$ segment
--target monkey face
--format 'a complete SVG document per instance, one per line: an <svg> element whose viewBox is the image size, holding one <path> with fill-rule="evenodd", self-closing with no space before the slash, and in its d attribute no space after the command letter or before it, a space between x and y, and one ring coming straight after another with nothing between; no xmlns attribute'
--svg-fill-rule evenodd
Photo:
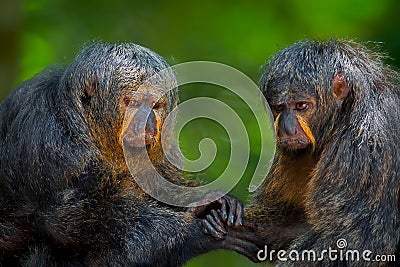
<svg viewBox="0 0 400 267"><path fill-rule="evenodd" d="M154 147L159 143L160 137L161 127L165 118L167 106L163 98L159 99L159 96L152 94L151 90L147 90L146 92L136 92L133 94L124 95L121 100L121 105L125 110L125 119L122 126L120 137L121 145L122 143L131 147Z"/></svg>
<svg viewBox="0 0 400 267"><path fill-rule="evenodd" d="M310 115L314 113L316 102L314 98L310 97L295 97L289 101L276 103L271 105L271 108L274 114L275 120L275 127L278 139L278 145L283 148L290 150L297 150L306 148L310 146L314 149L315 143L315 139L307 122Z"/></svg>

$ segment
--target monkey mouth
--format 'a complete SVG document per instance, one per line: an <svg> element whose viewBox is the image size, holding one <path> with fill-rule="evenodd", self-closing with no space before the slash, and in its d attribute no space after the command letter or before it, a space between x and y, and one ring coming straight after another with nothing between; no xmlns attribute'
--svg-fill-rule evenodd
<svg viewBox="0 0 400 267"><path fill-rule="evenodd" d="M301 139L283 139L279 141L280 146L290 150L297 150L306 148L310 145L310 141L309 140Z"/></svg>
<svg viewBox="0 0 400 267"><path fill-rule="evenodd" d="M123 137L123 143L124 145L128 145L132 147L144 147L150 145L152 145L155 141L155 139L153 135L145 134L137 134L139 135L131 134L125 134Z"/></svg>

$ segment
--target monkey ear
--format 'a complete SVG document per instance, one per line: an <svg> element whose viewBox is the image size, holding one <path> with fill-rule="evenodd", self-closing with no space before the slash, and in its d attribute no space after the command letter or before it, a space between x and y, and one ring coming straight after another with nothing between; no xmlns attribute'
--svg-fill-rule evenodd
<svg viewBox="0 0 400 267"><path fill-rule="evenodd" d="M333 94L336 100L338 100L343 101L347 96L350 90L350 88L347 84L346 79L343 73L341 72L340 72L334 76L333 79L332 83L333 89Z"/></svg>

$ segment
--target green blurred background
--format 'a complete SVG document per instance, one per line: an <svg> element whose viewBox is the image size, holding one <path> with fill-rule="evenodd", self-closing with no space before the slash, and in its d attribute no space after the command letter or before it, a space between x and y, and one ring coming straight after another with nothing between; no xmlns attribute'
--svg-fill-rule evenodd
<svg viewBox="0 0 400 267"><path fill-rule="evenodd" d="M171 65L194 60L206 60L224 63L236 68L257 82L261 74L260 66L276 51L303 38L327 38L332 36L349 38L364 42L369 41L382 42L381 46L392 58L387 62L400 67L400 1L392 0L347 0L325 1L317 0L309 1L303 0L245 1L221 1L217 2L205 0L192 3L188 1L131 1L115 0L111 1L45 0L28 1L14 0L0 0L0 97L2 98L20 82L32 76L47 66L54 64L68 64L83 44L96 40L103 40L113 42L133 42L150 48L164 57ZM227 163L227 154L230 148L226 133L221 126L211 121L194 121L186 126L180 137L181 145L187 156L193 159L199 156L197 148L198 142L205 137L211 137L217 143L218 151L216 163L206 169L202 176L206 179L216 178ZM182 100L201 95L211 96L223 100L234 107L246 122L246 126L251 134L250 139L251 147L250 164L242 180L232 192L246 203L248 195L247 186L258 157L259 134L246 106L228 92L215 86L200 86L188 86L179 94ZM186 266L252 266L251 262L236 253L225 251L217 251L191 260Z"/></svg>

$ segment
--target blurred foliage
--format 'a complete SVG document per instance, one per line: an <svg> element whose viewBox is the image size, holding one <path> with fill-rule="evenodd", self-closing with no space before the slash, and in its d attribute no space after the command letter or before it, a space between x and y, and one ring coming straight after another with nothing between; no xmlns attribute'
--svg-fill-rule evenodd
<svg viewBox="0 0 400 267"><path fill-rule="evenodd" d="M2 98L17 84L34 75L47 66L55 64L68 64L82 46L95 40L103 40L113 42L134 42L150 48L164 57L171 65L191 60L206 60L224 63L236 68L257 82L261 74L260 68L267 58L278 50L302 38L327 38L333 36L350 38L361 42L370 41L382 42L381 46L392 58L389 63L400 66L400 32L398 16L400 2L395 0L342 0L328 1L312 0L230 1L224 0L219 2L207 0L192 3L188 1L129 1L117 0L111 1L91 0L87 1L69 0L0 0L0 97ZM202 138L211 136L219 148L216 162L205 171L202 177L216 177L227 163L227 156L230 152L226 134L221 126L213 122L189 123L182 132L180 139L182 148L186 151L188 157L198 158L197 145ZM181 91L181 99L188 99L196 95L200 91L235 106L246 122L246 126L250 133L255 133L251 137L251 150L249 167L239 184L232 193L246 201L248 180L258 159L258 133L246 107L239 104L222 90L207 91L206 86L202 85L201 89L194 88ZM193 259L187 266L205 266L209 264L221 266L252 266L248 260L232 252L218 251Z"/></svg>

